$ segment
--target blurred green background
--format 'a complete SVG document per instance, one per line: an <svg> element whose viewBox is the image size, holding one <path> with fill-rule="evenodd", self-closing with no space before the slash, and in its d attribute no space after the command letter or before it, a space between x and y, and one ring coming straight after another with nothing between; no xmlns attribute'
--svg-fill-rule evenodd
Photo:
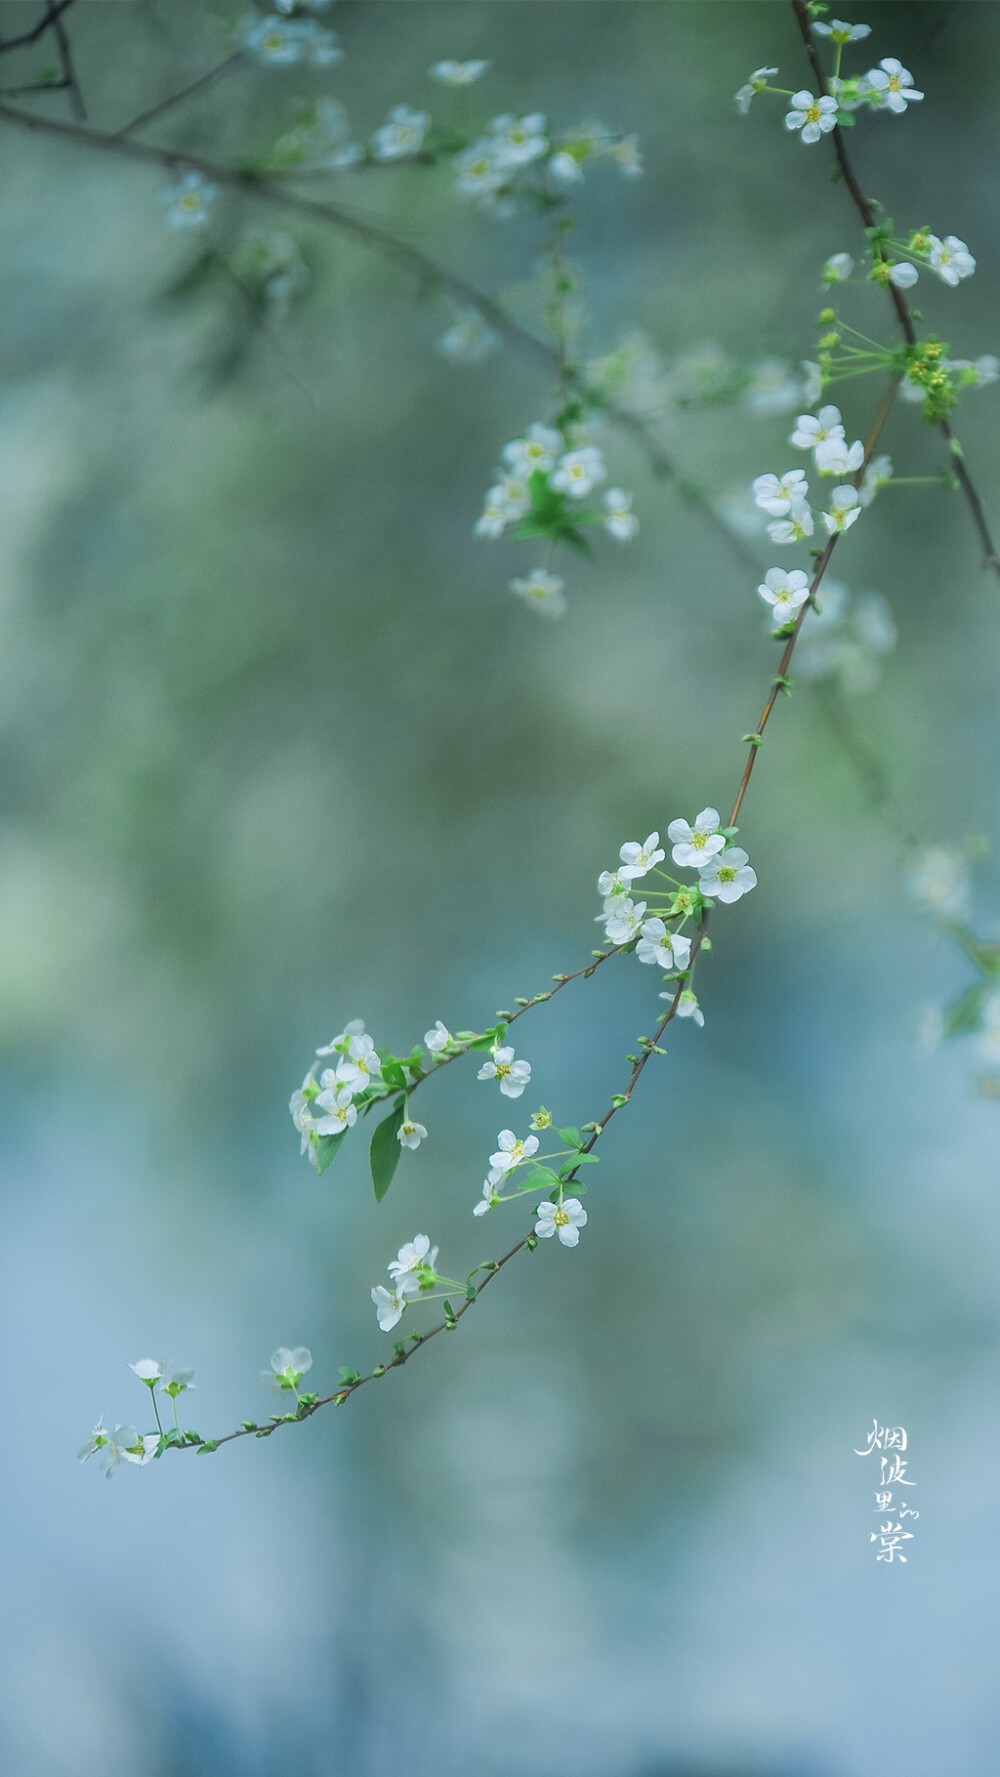
<svg viewBox="0 0 1000 1777"><path fill-rule="evenodd" d="M906 901L899 846L833 739L821 700L803 683L770 730L741 823L760 891L719 917L699 984L707 1028L678 1027L604 1150L579 1251L548 1247L508 1270L461 1329L379 1390L276 1438L102 1478L72 1460L98 1412L128 1423L143 1407L124 1361L154 1354L197 1368L194 1422L204 1436L271 1409L256 1376L276 1343L310 1345L317 1387L386 1353L367 1294L400 1242L425 1228L460 1272L517 1238L513 1220L471 1220L500 1101L457 1065L420 1099L431 1136L376 1209L359 1140L321 1181L301 1162L285 1105L316 1047L355 1016L398 1051L435 1021L472 1026L587 957L597 877L623 842L732 793L774 658L748 568L623 437L605 431L611 485L635 487L639 539L565 565L570 612L543 624L505 591L532 551L471 536L500 446L551 406L540 366L509 348L476 370L455 370L435 349L449 306L341 234L273 211L312 273L283 328L250 333L224 376L237 309L220 289L169 296L198 243L163 228L160 171L3 126L0 461L3 801L0 872L8 1574L0 1742L11 1777L90 1777L139 1765L153 1777L370 1777L474 1770L490 1777L854 1777L986 1772L996 1743L998 1107L976 1097L970 1047L921 1052L919 1012L960 992L971 971ZM425 72L440 57L490 57L469 115L542 109L560 131L593 117L642 137L644 179L596 168L575 204L589 356L641 329L668 360L713 341L739 364L813 356L822 261L861 242L826 152L787 137L776 100L737 118L731 94L762 63L793 88L806 78L790 9L776 0L340 3L330 14L345 60L322 73L244 66L146 138L235 162L284 129L303 93L341 97L363 138L401 101L444 115L453 100ZM889 599L900 636L877 687L848 706L919 833L939 841L998 832L995 696L1000 610L960 501L924 488L887 493L837 552L838 578ZM864 118L850 140L866 184L899 220L966 238L980 269L956 292L925 276L920 306L959 357L1000 349L995 141L998 6L894 3L861 8L873 31L856 66L896 53L928 95L906 118ZM542 225L528 213L500 223L455 199L447 170L402 168L312 182L538 319ZM69 18L92 123L112 130L223 55L225 20L191 0L84 0ZM573 987L518 1028L539 1097L565 1122L597 1115L656 1004L654 978L626 962ZM736 405L662 416L659 436L712 499L790 463L789 418ZM876 1565L871 1467L853 1456L874 1417L907 1425L920 1519L907 1567ZM995 523L1000 517L997 396L971 391L956 422ZM908 406L893 415L885 439L900 474L934 473L942 447ZM867 431L878 390L863 380L842 395L849 438ZM226 194L212 224L226 243L264 217ZM888 337L879 298L860 290L844 312ZM975 918L990 933L1000 884L984 866ZM0 27L12 36L38 9L7 0Z"/></svg>

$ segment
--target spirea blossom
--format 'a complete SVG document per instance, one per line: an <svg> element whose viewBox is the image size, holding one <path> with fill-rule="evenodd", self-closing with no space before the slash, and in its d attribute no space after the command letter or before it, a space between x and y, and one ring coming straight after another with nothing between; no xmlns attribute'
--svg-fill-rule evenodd
<svg viewBox="0 0 1000 1777"><path fill-rule="evenodd" d="M809 597L809 577L803 570L797 570L787 573L779 568L773 568L765 574L764 583L757 588L760 597L772 607L773 620L776 626L782 626L795 618L799 610Z"/></svg>
<svg viewBox="0 0 1000 1777"><path fill-rule="evenodd" d="M746 83L735 93L735 101L738 111L743 115L747 115L753 97L765 88L769 79L778 73L778 67L761 67L753 72Z"/></svg>
<svg viewBox="0 0 1000 1777"><path fill-rule="evenodd" d="M405 1277L391 1290L382 1285L373 1287L371 1291L371 1300L375 1306L379 1328L385 1332L389 1332L397 1325L405 1310L407 1303L407 1297L415 1293L418 1286L413 1278Z"/></svg>
<svg viewBox="0 0 1000 1777"><path fill-rule="evenodd" d="M312 20L284 20L274 14L258 21L244 37L243 48L263 63L278 66L287 66L302 63L316 67L332 66L343 56L334 33Z"/></svg>
<svg viewBox="0 0 1000 1777"><path fill-rule="evenodd" d="M504 1046L493 1050L491 1056L478 1071L477 1078L481 1080L496 1080L503 1095L512 1098L520 1097L531 1080L531 1066L526 1060L515 1060L514 1047Z"/></svg>
<svg viewBox="0 0 1000 1777"><path fill-rule="evenodd" d="M550 485L576 499L582 498L600 481L606 478L606 471L600 451L594 446L585 446L564 454L550 477Z"/></svg>
<svg viewBox="0 0 1000 1777"><path fill-rule="evenodd" d="M540 614L553 619L563 615L568 605L563 592L564 580L539 568L534 570L525 577L515 577L508 584L511 591Z"/></svg>
<svg viewBox="0 0 1000 1777"><path fill-rule="evenodd" d="M816 98L807 90L803 89L792 95L791 106L784 119L786 129L800 132L802 142L809 144L817 142L823 134L832 131L837 122L837 100L828 96Z"/></svg>
<svg viewBox="0 0 1000 1777"><path fill-rule="evenodd" d="M919 274L917 268L907 261L899 261L892 264L889 270L889 281L897 288L903 289L912 288L918 280Z"/></svg>
<svg viewBox="0 0 1000 1777"><path fill-rule="evenodd" d="M397 1288L402 1279L416 1277L422 1268L426 1267L433 1270L436 1264L439 1248L431 1246L429 1237L423 1234L417 1234L410 1242L406 1243L399 1249L396 1259L389 1262L387 1268Z"/></svg>
<svg viewBox="0 0 1000 1777"><path fill-rule="evenodd" d="M565 1247L575 1247L579 1241L581 1228L586 1224L588 1217L579 1199L570 1196L557 1205L545 1200L539 1204L536 1213L535 1234L542 1239L556 1235Z"/></svg>
<svg viewBox="0 0 1000 1777"><path fill-rule="evenodd" d="M429 71L431 77L441 83L453 86L467 86L481 78L491 65L489 60L472 60L468 61L444 60L433 65Z"/></svg>
<svg viewBox="0 0 1000 1777"><path fill-rule="evenodd" d="M818 416L807 414L799 415L795 429L789 439L790 444L800 449L810 450L831 439L844 440L845 432L839 408L834 405L826 405L819 410Z"/></svg>
<svg viewBox="0 0 1000 1777"><path fill-rule="evenodd" d="M931 265L945 282L954 287L962 280L972 275L976 268L976 261L963 241L952 235L942 240L932 234L927 237L930 245L929 257Z"/></svg>
<svg viewBox="0 0 1000 1777"><path fill-rule="evenodd" d="M539 1145L537 1136L528 1136L522 1140L516 1137L511 1130L502 1130L498 1136L498 1151L489 1157L491 1167L504 1174L511 1172L524 1160L528 1159L537 1152Z"/></svg>
<svg viewBox="0 0 1000 1777"><path fill-rule="evenodd" d="M826 23L818 21L813 22L812 29L819 35L831 38L833 42L841 45L865 39L869 36L871 28L868 24L853 25L840 20L833 19Z"/></svg>
<svg viewBox="0 0 1000 1777"><path fill-rule="evenodd" d="M205 225L209 219L211 208L218 196L218 187L208 182L200 172L190 171L184 175L178 183L162 190L160 194L161 201L167 206L165 218L168 227L175 229L199 228Z"/></svg>
<svg viewBox="0 0 1000 1777"><path fill-rule="evenodd" d="M621 867L618 872L619 878L630 883L646 874L665 858L665 852L659 845L659 832L650 833L642 844L635 842L626 842L620 849Z"/></svg>
<svg viewBox="0 0 1000 1777"><path fill-rule="evenodd" d="M709 807L700 812L692 824L680 818L672 821L667 828L668 837L673 843L672 860L681 866L701 868L718 853L722 851L726 844L725 836L719 832L720 816L717 809Z"/></svg>
<svg viewBox="0 0 1000 1777"><path fill-rule="evenodd" d="M690 959L691 940L683 934L672 933L661 918L653 917L643 922L639 941L636 950L637 959L644 964L657 965L664 969L686 968Z"/></svg>
<svg viewBox="0 0 1000 1777"><path fill-rule="evenodd" d="M787 518L777 519L767 525L768 534L773 543L785 545L796 543L812 535L814 530L814 523L811 511L805 499L798 499L793 502Z"/></svg>
<svg viewBox="0 0 1000 1777"><path fill-rule="evenodd" d="M608 515L603 522L608 533L620 541L629 541L638 531L638 520L631 511L632 494L618 488L604 493L604 503Z"/></svg>
<svg viewBox="0 0 1000 1777"><path fill-rule="evenodd" d="M462 366L477 366L501 348L500 334L485 322L478 309L468 306L460 310L452 324L438 339L437 349L449 362Z"/></svg>
<svg viewBox="0 0 1000 1777"><path fill-rule="evenodd" d="M413 1150L419 1147L420 1143L427 1138L428 1131L422 1124L405 1118L397 1130L397 1139L402 1147Z"/></svg>
<svg viewBox="0 0 1000 1777"><path fill-rule="evenodd" d="M756 477L753 483L754 502L765 511L779 517L788 514L795 503L805 500L808 490L808 484L804 472L796 469L788 472L780 478L773 474L766 474Z"/></svg>
<svg viewBox="0 0 1000 1777"><path fill-rule="evenodd" d="M452 1039L451 1034L441 1020L437 1020L435 1026L427 1031L424 1036L424 1044L432 1054L439 1055L445 1051Z"/></svg>
<svg viewBox="0 0 1000 1777"><path fill-rule="evenodd" d="M386 124L375 131L372 139L376 158L385 160L416 154L420 149L430 121L429 114L416 111L405 105L398 105L391 110Z"/></svg>
<svg viewBox="0 0 1000 1777"><path fill-rule="evenodd" d="M606 936L611 943L616 945L628 943L638 936L646 906L645 902L635 903L627 896L614 896L606 899L602 918L605 923Z"/></svg>
<svg viewBox="0 0 1000 1777"><path fill-rule="evenodd" d="M551 471L563 450L563 436L557 429L534 422L523 437L514 440L504 446L501 452L501 459L515 474L527 476L535 469Z"/></svg>
<svg viewBox="0 0 1000 1777"><path fill-rule="evenodd" d="M825 526L829 534L845 531L853 525L861 514L861 507L858 490L851 485L844 485L834 488L830 511L823 514Z"/></svg>
<svg viewBox="0 0 1000 1777"><path fill-rule="evenodd" d="M864 445L860 439L848 446L843 435L838 438L830 437L818 443L815 448L814 457L818 472L823 475L837 475L841 476L852 473L861 467L864 459Z"/></svg>
<svg viewBox="0 0 1000 1777"><path fill-rule="evenodd" d="M542 156L548 149L545 114L535 113L519 118L507 114L494 119L490 126L494 158L499 165L509 167L524 165Z"/></svg>
<svg viewBox="0 0 1000 1777"><path fill-rule="evenodd" d="M707 897L727 903L733 903L755 887L757 883L756 873L749 865L748 854L739 846L728 846L725 851L719 854L700 870L699 890Z"/></svg>
<svg viewBox="0 0 1000 1777"><path fill-rule="evenodd" d="M905 112L909 103L922 100L925 95L913 87L912 76L895 57L882 58L878 67L868 71L863 80L870 103L877 107L883 106L898 114Z"/></svg>
<svg viewBox="0 0 1000 1777"><path fill-rule="evenodd" d="M826 261L821 279L825 283L845 281L851 277L856 263L850 254L844 252L833 255Z"/></svg>

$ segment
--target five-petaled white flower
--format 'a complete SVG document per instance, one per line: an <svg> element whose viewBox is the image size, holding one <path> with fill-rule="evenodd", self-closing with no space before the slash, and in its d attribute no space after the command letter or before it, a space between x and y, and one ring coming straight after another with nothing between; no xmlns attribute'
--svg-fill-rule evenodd
<svg viewBox="0 0 1000 1777"><path fill-rule="evenodd" d="M844 251L830 256L825 263L821 282L828 283L844 281L850 278L854 270L855 262L852 256Z"/></svg>
<svg viewBox="0 0 1000 1777"><path fill-rule="evenodd" d="M397 1131L397 1139L404 1148L415 1150L427 1136L427 1128L419 1123L406 1118L400 1125Z"/></svg>
<svg viewBox="0 0 1000 1777"><path fill-rule="evenodd" d="M585 446L562 455L557 467L550 477L550 486L564 492L577 499L585 496L595 484L605 478L606 471L600 451L594 446Z"/></svg>
<svg viewBox="0 0 1000 1777"><path fill-rule="evenodd" d="M931 265L945 282L954 287L963 279L972 275L976 268L976 261L963 241L954 236L945 237L944 241L933 235L929 235L930 251L929 256Z"/></svg>
<svg viewBox="0 0 1000 1777"><path fill-rule="evenodd" d="M490 126L495 156L500 163L510 166L526 164L540 157L548 147L548 141L545 133L546 121L544 114L530 114L520 118L505 115L495 118Z"/></svg>
<svg viewBox="0 0 1000 1777"><path fill-rule="evenodd" d="M587 1223L588 1217L579 1199L570 1197L557 1204L545 1200L537 1206L536 1213L535 1234L542 1239L557 1234L562 1245L573 1248L579 1243L580 1229Z"/></svg>
<svg viewBox="0 0 1000 1777"><path fill-rule="evenodd" d="M818 472L824 475L844 475L852 473L861 467L864 459L864 446L862 440L857 440L848 447L845 437L829 437L815 446L814 456Z"/></svg>
<svg viewBox="0 0 1000 1777"><path fill-rule="evenodd" d="M208 221L211 207L218 195L218 187L208 183L200 172L192 171L185 174L178 184L162 189L160 199L167 207L165 220L168 226L175 229L183 229L204 226Z"/></svg>
<svg viewBox="0 0 1000 1777"><path fill-rule="evenodd" d="M814 521L808 504L804 499L793 502L788 518L775 520L767 525L768 535L775 544L790 544L801 541L814 533Z"/></svg>
<svg viewBox="0 0 1000 1777"><path fill-rule="evenodd" d="M597 917L604 920L607 938L615 945L628 943L638 936L646 906L646 902L634 903L629 897L614 896L605 901L604 915Z"/></svg>
<svg viewBox="0 0 1000 1777"><path fill-rule="evenodd" d="M528 430L525 436L514 440L504 446L501 455L502 459L516 474L526 477L535 469L550 471L563 448L563 436L558 430L535 422Z"/></svg>
<svg viewBox="0 0 1000 1777"><path fill-rule="evenodd" d="M511 1098L520 1097L531 1079L531 1065L523 1060L516 1060L513 1046L496 1047L492 1052L490 1059L484 1062L476 1077L481 1080L494 1079L498 1082L502 1094Z"/></svg>
<svg viewBox="0 0 1000 1777"><path fill-rule="evenodd" d="M558 576L552 575L540 568L532 570L526 577L515 577L508 584L511 591L541 615L556 619L566 611L567 603L563 590L564 581Z"/></svg>
<svg viewBox="0 0 1000 1777"><path fill-rule="evenodd" d="M276 66L286 66L304 62L316 67L329 66L340 60L342 55L334 33L311 20L285 22L273 14L258 21L244 37L243 47L262 62Z"/></svg>
<svg viewBox="0 0 1000 1777"><path fill-rule="evenodd" d="M752 98L766 87L767 81L779 72L778 67L762 67L753 72L746 83L738 90L735 96L735 101L738 111L745 116L749 110Z"/></svg>
<svg viewBox="0 0 1000 1777"><path fill-rule="evenodd" d="M842 45L867 38L872 28L866 24L853 25L840 20L833 19L828 23L814 22L812 28L817 34L830 37L834 43Z"/></svg>
<svg viewBox="0 0 1000 1777"><path fill-rule="evenodd" d="M682 819L676 819L668 826L668 837L673 843L672 860L682 866L701 868L726 846L726 838L718 830L720 823L719 811L712 806L700 811L692 825Z"/></svg>
<svg viewBox="0 0 1000 1777"><path fill-rule="evenodd" d="M622 880L630 883L634 880L645 875L665 858L665 851L659 847L659 832L650 833L643 844L636 842L626 842L620 849L621 867L618 873Z"/></svg>
<svg viewBox="0 0 1000 1777"><path fill-rule="evenodd" d="M433 1028L426 1032L424 1038L425 1047L433 1054L439 1054L445 1051L452 1039L451 1034L439 1018Z"/></svg>
<svg viewBox="0 0 1000 1777"><path fill-rule="evenodd" d="M154 1458L160 1443L160 1433L153 1433L136 1437L134 1443L119 1445L121 1456L124 1460L137 1466L144 1466Z"/></svg>
<svg viewBox="0 0 1000 1777"><path fill-rule="evenodd" d="M604 520L605 530L619 541L629 541L638 531L638 520L631 511L632 493L619 489L614 489L605 493L603 501L609 515Z"/></svg>
<svg viewBox="0 0 1000 1777"><path fill-rule="evenodd" d="M387 1267L397 1288L403 1278L413 1278L425 1267L434 1270L439 1250L436 1246L432 1248L429 1237L423 1234L417 1234L413 1240L403 1245L399 1250L396 1259L389 1262Z"/></svg>
<svg viewBox="0 0 1000 1777"><path fill-rule="evenodd" d="M387 123L374 132L373 141L377 159L392 159L415 154L419 151L431 119L427 113L418 112L405 105L398 105L390 111Z"/></svg>
<svg viewBox="0 0 1000 1777"><path fill-rule="evenodd" d="M154 1386L163 1377L163 1365L159 1360L144 1359L128 1366L145 1384Z"/></svg>
<svg viewBox="0 0 1000 1777"><path fill-rule="evenodd" d="M808 492L808 484L804 471L795 469L780 477L773 474L764 474L754 479L753 488L755 503L765 511L777 517L781 517L789 513L796 504L805 500Z"/></svg>
<svg viewBox="0 0 1000 1777"><path fill-rule="evenodd" d="M729 846L722 854L714 858L700 873L699 889L706 896L728 903L736 901L757 885L756 873L749 865L747 853L739 846Z"/></svg>
<svg viewBox="0 0 1000 1777"><path fill-rule="evenodd" d="M794 570L789 573L779 568L773 568L766 573L764 581L757 589L762 599L771 605L775 626L781 626L794 619L809 595L809 576L802 570Z"/></svg>
<svg viewBox="0 0 1000 1777"><path fill-rule="evenodd" d="M431 77L441 83L456 86L466 86L476 81L487 71L491 64L489 60L470 60L465 62L454 60L444 60L433 65L429 71Z"/></svg>
<svg viewBox="0 0 1000 1777"><path fill-rule="evenodd" d="M653 917L643 923L636 953L638 960L644 964L657 965L665 969L686 968L690 958L691 940L682 934L670 932L661 918Z"/></svg>
<svg viewBox="0 0 1000 1777"><path fill-rule="evenodd" d="M412 1294L417 1286L413 1278L404 1278L396 1288L391 1291L382 1285L376 1286L371 1290L371 1299L375 1306L380 1329L389 1333L398 1323L407 1306L407 1296Z"/></svg>
<svg viewBox="0 0 1000 1777"><path fill-rule="evenodd" d="M308 1347L278 1348L270 1356L270 1372L261 1372L264 1379L284 1379L296 1386L298 1381L312 1366L313 1359Z"/></svg>
<svg viewBox="0 0 1000 1777"><path fill-rule="evenodd" d="M909 102L920 101L925 95L913 87L912 76L895 57L882 58L878 67L870 70L863 79L869 100L874 106L884 105L897 114L905 112Z"/></svg>
<svg viewBox="0 0 1000 1777"><path fill-rule="evenodd" d="M819 445L833 439L843 440L846 435L839 408L831 404L821 407L817 417L807 413L799 415L795 429L788 440L791 445L804 450L814 449Z"/></svg>
<svg viewBox="0 0 1000 1777"><path fill-rule="evenodd" d="M355 1093L361 1093L368 1085L381 1079L381 1066L372 1037L365 1034L351 1036L347 1055L337 1064L336 1077L339 1082L350 1086ZM322 1084L329 1084L324 1074Z"/></svg>
<svg viewBox="0 0 1000 1777"><path fill-rule="evenodd" d="M506 1176L504 1170L492 1168L483 1184L481 1200L474 1207L473 1214L479 1218L484 1215L499 1202L498 1186L502 1184Z"/></svg>
<svg viewBox="0 0 1000 1777"><path fill-rule="evenodd" d="M861 507L858 490L849 484L833 489L831 510L823 515L828 534L845 531L855 523L861 512Z"/></svg>
<svg viewBox="0 0 1000 1777"><path fill-rule="evenodd" d="M801 140L808 144L817 142L822 134L833 131L837 120L837 99L825 95L817 99L807 90L803 89L792 95L791 106L784 119L786 129L801 132Z"/></svg>
<svg viewBox="0 0 1000 1777"><path fill-rule="evenodd" d="M537 1137L529 1136L522 1140L515 1137L511 1130L502 1130L498 1136L498 1150L490 1158L490 1166L504 1175L515 1169L522 1161L530 1158L537 1152L539 1145Z"/></svg>
<svg viewBox="0 0 1000 1777"><path fill-rule="evenodd" d="M458 172L456 187L460 194L466 196L491 198L505 182L505 174L495 155L495 142L481 138L457 157L454 164Z"/></svg>
<svg viewBox="0 0 1000 1777"><path fill-rule="evenodd" d="M336 1075L328 1069L321 1078L328 1083L325 1089L318 1094L315 1103L325 1114L313 1122L312 1127L319 1135L337 1135L354 1126L357 1119L357 1110L353 1103L353 1095L351 1085L337 1084ZM303 1137L307 1139L306 1132L303 1128Z"/></svg>

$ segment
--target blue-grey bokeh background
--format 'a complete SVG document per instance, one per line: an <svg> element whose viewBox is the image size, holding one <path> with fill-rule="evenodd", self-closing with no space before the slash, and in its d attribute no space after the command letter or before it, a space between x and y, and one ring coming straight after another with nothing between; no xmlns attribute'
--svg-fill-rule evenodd
<svg viewBox="0 0 1000 1777"><path fill-rule="evenodd" d="M194 247L163 228L158 171L4 128L0 447L4 1194L6 1583L0 1745L11 1777L86 1777L140 1766L154 1777L367 1777L471 1770L502 1777L870 1777L984 1773L996 1747L998 1107L976 1097L969 1046L925 1055L913 1039L921 1007L955 995L969 969L905 901L900 854L805 686L777 713L742 824L761 889L717 922L702 1032L682 1026L608 1141L583 1243L513 1265L459 1332L352 1405L273 1439L103 1478L72 1460L98 1412L129 1421L142 1407L124 1360L152 1354L195 1365L203 1436L270 1408L256 1375L275 1343L309 1344L317 1386L384 1351L367 1296L399 1242L425 1227L461 1272L507 1237L468 1215L499 1120L493 1092L455 1067L422 1100L432 1135L376 1210L357 1141L321 1181L300 1160L284 1107L314 1048L354 1015L397 1048L435 1020L474 1025L584 957L593 941L594 879L625 839L731 793L772 660L749 573L628 442L608 433L612 480L635 488L641 537L566 568L572 606L562 624L539 623L504 591L527 552L470 537L499 446L550 405L545 376L513 351L463 374L434 352L448 309L338 233L293 223L313 276L281 339L256 338L237 376L216 381L227 304L164 297ZM344 2L335 11L346 59L322 76L248 67L148 137L237 161L282 128L301 92L335 93L367 134L397 101L446 107L424 70L442 55L493 59L471 112L543 109L561 129L590 116L641 132L648 171L640 183L595 171L577 205L590 352L605 352L638 327L669 357L713 339L738 360L812 355L822 259L859 243L847 198L762 100L740 121L730 94L761 63L802 84L802 52L784 4ZM901 638L878 689L850 706L918 830L945 839L998 832L995 700L1000 612L959 502L924 489L888 494L841 548L841 577L890 598ZM964 357L1000 346L995 146L997 6L867 4L872 56L899 53L929 96L910 116L864 121L852 138L867 184L900 219L966 237L980 269L958 292L924 280L926 317ZM335 195L502 295L534 325L540 225L528 216L499 224L454 201L447 173L405 169L339 180ZM197 5L84 0L73 33L95 123L112 129L220 56L221 24ZM631 963L577 986L519 1027L541 1099L569 1121L599 1112L651 1010L656 984ZM672 455L714 494L787 462L787 421L727 407L669 422ZM852 1454L875 1415L907 1424L921 1516L908 1567L874 1562L871 1466ZM990 393L970 395L958 426L996 518L997 408ZM901 474L936 470L941 447L905 408L886 439ZM877 391L862 381L843 395L850 436L867 427ZM262 216L224 199L216 224L225 237ZM977 915L988 928L999 884L984 867ZM886 328L877 299L859 292L856 325ZM5 34L35 13L7 3Z"/></svg>

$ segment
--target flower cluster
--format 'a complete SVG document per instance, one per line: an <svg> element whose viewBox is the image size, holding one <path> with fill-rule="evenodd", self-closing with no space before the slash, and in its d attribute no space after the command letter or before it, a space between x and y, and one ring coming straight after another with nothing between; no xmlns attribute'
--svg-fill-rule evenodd
<svg viewBox="0 0 1000 1777"><path fill-rule="evenodd" d="M142 1359L128 1366L147 1389L152 1400L158 1391L169 1398L173 1411L173 1427L164 1433L154 1401L153 1408L157 1423L157 1431L141 1434L131 1425L117 1425L112 1429L105 1428L102 1415L93 1429L90 1439L78 1452L78 1459L82 1464L93 1454L101 1454L101 1467L109 1478L122 1461L142 1468L158 1456L164 1444L182 1440L185 1436L179 1430L176 1405L178 1397L194 1387L194 1371L190 1369L173 1369L158 1360Z"/></svg>
<svg viewBox="0 0 1000 1777"><path fill-rule="evenodd" d="M558 189L582 182L584 164L591 159L611 160L627 178L639 175L643 169L636 136L620 136L596 124L564 137L554 137L542 112L520 116L505 114L492 119L487 132L456 155L457 190L462 196L480 199L499 216L512 214L525 174L536 176L543 169Z"/></svg>
<svg viewBox="0 0 1000 1777"><path fill-rule="evenodd" d="M868 24L852 24L842 20L814 21L813 30L834 48L834 67L826 82L827 92L817 96L808 88L791 92L769 84L779 71L777 67L759 67L734 96L738 111L745 116L755 95L764 92L776 93L790 101L784 120L785 129L797 133L806 145L814 144L840 124L854 122L852 114L864 106L876 111L905 112L910 104L921 101L925 95L914 87L912 75L896 57L887 57L863 74L846 78L840 73L844 49L865 39L871 34Z"/></svg>
<svg viewBox="0 0 1000 1777"><path fill-rule="evenodd" d="M885 470L888 459L883 458L881 471L870 465L860 489L844 482L834 488L828 510L820 511L808 502L809 483L803 470L791 470L780 476L769 472L754 478L753 493L754 503L773 518L766 528L773 542L784 545L799 542L812 535L815 529L814 514L821 517L828 536L851 528L879 487L891 477L891 465ZM816 468L821 476L842 477L860 470L864 461L864 445L860 439L848 445L838 407L826 405L816 415L800 414L789 441L795 448L812 451Z"/></svg>
<svg viewBox="0 0 1000 1777"><path fill-rule="evenodd" d="M312 19L288 16L307 8L294 5L296 0L287 0L277 8L285 17L274 14L263 17L254 16L247 27L243 39L243 48L264 64L274 66L304 65L319 68L332 66L342 59L342 53L335 34ZM309 10L323 9L314 0Z"/></svg>
<svg viewBox="0 0 1000 1777"><path fill-rule="evenodd" d="M396 1326L404 1313L409 1299L433 1291L439 1283L448 1281L439 1278L435 1269L439 1248L431 1246L429 1237L418 1233L414 1239L401 1247L395 1260L390 1261L387 1267L391 1280L391 1287L379 1285L372 1288L371 1295L380 1328L388 1333Z"/></svg>

